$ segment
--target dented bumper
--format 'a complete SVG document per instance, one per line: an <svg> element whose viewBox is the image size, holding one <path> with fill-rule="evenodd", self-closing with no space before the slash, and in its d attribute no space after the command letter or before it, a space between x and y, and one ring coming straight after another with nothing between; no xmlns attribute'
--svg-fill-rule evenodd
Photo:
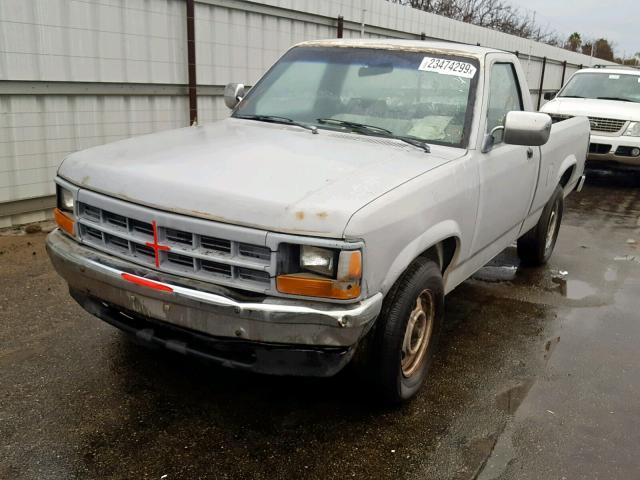
<svg viewBox="0 0 640 480"><path fill-rule="evenodd" d="M126 262L82 245L56 230L47 237L47 250L56 270L68 283L73 296L89 312L125 330L124 325L117 324L129 320L130 330L135 330L137 337L167 346L184 345L180 348L187 353L190 347L184 341L190 334L228 345L267 346L269 351L296 350L304 352L303 357L312 350L325 349L351 350L368 330L379 313L382 305L382 295L378 294L355 304L337 304L293 300L264 296L248 295L206 283L164 274ZM167 334L173 328L180 330L180 340L173 344ZM152 333L154 324L159 332L163 328L163 339ZM340 354L345 363L351 357ZM253 370L264 371L258 365Z"/></svg>

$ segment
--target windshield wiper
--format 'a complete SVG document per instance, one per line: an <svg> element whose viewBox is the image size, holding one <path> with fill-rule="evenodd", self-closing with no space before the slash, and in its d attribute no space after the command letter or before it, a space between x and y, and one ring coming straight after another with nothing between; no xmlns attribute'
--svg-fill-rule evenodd
<svg viewBox="0 0 640 480"><path fill-rule="evenodd" d="M417 147L423 149L425 152L430 153L430 146L423 140L417 137L396 135L391 131L381 127L343 120L328 118L321 118L316 120L322 124L329 124L347 127L360 133L387 138L396 139Z"/></svg>
<svg viewBox="0 0 640 480"><path fill-rule="evenodd" d="M289 118L280 116L270 115L234 115L233 118L237 118L253 120L271 123L275 123L291 125L298 126L305 129L310 130L313 134L318 134L318 130L317 127L293 120Z"/></svg>
<svg viewBox="0 0 640 480"><path fill-rule="evenodd" d="M587 97L576 95L561 95L560 98L585 98Z"/></svg>
<svg viewBox="0 0 640 480"><path fill-rule="evenodd" d="M409 136L397 136L395 135L388 138L397 139L409 144L417 147L423 149L426 153L430 153L431 151L430 145L423 140L417 137Z"/></svg>
<svg viewBox="0 0 640 480"><path fill-rule="evenodd" d="M316 120L322 124L331 124L340 126L344 126L356 130L364 130L392 135L394 133L384 128L371 125L337 119L329 118L320 118Z"/></svg>
<svg viewBox="0 0 640 480"><path fill-rule="evenodd" d="M626 98L616 97L597 97L597 99L601 99L619 101L632 102L634 101Z"/></svg>

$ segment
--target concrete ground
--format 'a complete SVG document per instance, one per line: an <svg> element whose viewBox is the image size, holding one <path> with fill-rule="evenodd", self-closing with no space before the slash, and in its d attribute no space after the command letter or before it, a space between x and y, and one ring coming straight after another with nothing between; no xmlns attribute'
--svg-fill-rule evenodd
<svg viewBox="0 0 640 480"><path fill-rule="evenodd" d="M580 479L640 478L640 176L596 174L581 194L574 194L567 203L558 245L549 265L540 269L521 269L512 248L447 297L448 326L428 383L415 400L399 409L384 408L369 400L364 390L346 373L327 380L264 377L224 370L165 352L150 350L129 342L121 333L82 311L68 296L65 286L52 270L43 247L44 233L0 236L0 479L136 478L165 479L212 478L291 479L295 478Z"/></svg>

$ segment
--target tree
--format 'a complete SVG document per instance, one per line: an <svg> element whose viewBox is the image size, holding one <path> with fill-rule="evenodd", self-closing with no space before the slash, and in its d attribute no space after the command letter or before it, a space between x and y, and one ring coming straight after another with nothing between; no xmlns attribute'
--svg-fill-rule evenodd
<svg viewBox="0 0 640 480"><path fill-rule="evenodd" d="M565 44L564 48L571 51L575 52L579 51L580 48L582 43L582 39L580 33L576 32L573 32L568 38Z"/></svg>
<svg viewBox="0 0 640 480"><path fill-rule="evenodd" d="M614 57L613 46L607 39L601 38L595 41L594 47L595 51L594 56L604 60L613 61Z"/></svg>
<svg viewBox="0 0 640 480"><path fill-rule="evenodd" d="M588 41L583 44L581 49L583 54L588 55L592 55L597 58L610 61L614 61L614 57L613 46L608 40L603 38L600 38L594 41Z"/></svg>
<svg viewBox="0 0 640 480"><path fill-rule="evenodd" d="M388 0L394 3L403 4L421 10L479 26L493 29L521 37L554 45L562 45L563 43L556 33L535 23L535 14L523 13L518 9L514 7L506 0Z"/></svg>

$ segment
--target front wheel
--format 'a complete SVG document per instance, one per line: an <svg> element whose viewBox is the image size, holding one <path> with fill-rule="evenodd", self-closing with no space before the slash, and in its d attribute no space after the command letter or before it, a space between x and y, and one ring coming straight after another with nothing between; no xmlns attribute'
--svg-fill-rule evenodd
<svg viewBox="0 0 640 480"><path fill-rule="evenodd" d="M426 258L419 258L412 264L389 292L374 331L371 348L366 365L367 374L385 401L398 403L409 399L414 396L425 382L437 345L443 320L444 298L444 291L441 271L436 263Z"/></svg>
<svg viewBox="0 0 640 480"><path fill-rule="evenodd" d="M517 243L517 249L518 255L524 264L534 266L539 266L545 264L552 255L556 242L559 231L563 213L563 203L564 197L562 188L557 186L551 198L545 206L538 222L534 227L520 238Z"/></svg>

